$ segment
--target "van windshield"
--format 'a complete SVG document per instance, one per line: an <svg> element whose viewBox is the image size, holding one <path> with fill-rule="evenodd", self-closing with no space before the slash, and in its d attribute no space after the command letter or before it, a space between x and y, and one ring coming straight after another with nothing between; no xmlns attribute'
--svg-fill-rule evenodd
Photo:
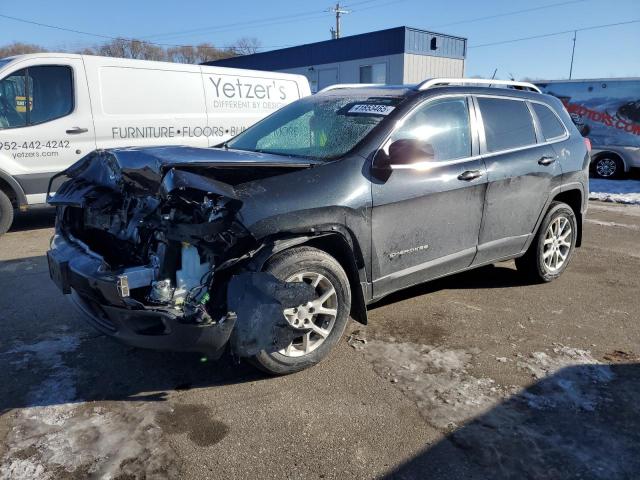
<svg viewBox="0 0 640 480"><path fill-rule="evenodd" d="M226 143L229 148L240 150L295 156L324 160L328 160L342 156L353 148L377 125L392 111L402 98L395 97L311 96L289 104Z"/></svg>

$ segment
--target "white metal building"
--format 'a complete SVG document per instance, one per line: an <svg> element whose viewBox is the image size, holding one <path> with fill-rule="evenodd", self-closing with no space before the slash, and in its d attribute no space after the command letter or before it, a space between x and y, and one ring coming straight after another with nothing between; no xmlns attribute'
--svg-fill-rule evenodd
<svg viewBox="0 0 640 480"><path fill-rule="evenodd" d="M457 37L408 27L398 27L390 29L373 32L249 55L208 62L209 65L293 73L305 75L309 80L313 91L338 83L381 83L392 84L415 83L431 77L463 77L466 52L466 38Z"/></svg>

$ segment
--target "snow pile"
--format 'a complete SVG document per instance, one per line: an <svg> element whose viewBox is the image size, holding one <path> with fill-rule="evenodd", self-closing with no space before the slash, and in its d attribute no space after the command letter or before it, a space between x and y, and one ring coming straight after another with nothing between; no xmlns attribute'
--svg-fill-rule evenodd
<svg viewBox="0 0 640 480"><path fill-rule="evenodd" d="M618 180L596 179L590 179L590 190L589 199L626 204L640 204L640 180Z"/></svg>
<svg viewBox="0 0 640 480"><path fill-rule="evenodd" d="M12 429L7 436L7 451L0 465L0 479L41 479L77 477L115 478L121 476L133 478L172 478L178 476L176 455L163 437L163 433L156 421L156 413L170 407L143 402L116 402L100 405L81 403L76 397L77 371L65 364L63 355L74 352L80 346L80 338L70 335L62 335L57 338L49 339L30 345L19 345L4 353L19 356L10 363L18 370L36 367L46 372L46 378L32 388L27 397L28 406L17 411Z"/></svg>
<svg viewBox="0 0 640 480"><path fill-rule="evenodd" d="M535 379L541 380L522 394L530 407L535 409L568 408L592 411L604 400L601 385L610 382L614 377L613 372L609 366L602 364L593 358L589 351L560 345L553 347L554 357L544 352L534 352L528 359L518 362L519 367L530 372Z"/></svg>
<svg viewBox="0 0 640 480"><path fill-rule="evenodd" d="M378 374L387 377L417 403L424 418L437 428L455 428L467 420L484 412L497 404L507 394L506 390L496 385L494 380L487 378L477 378L468 373L466 368L474 353L461 350L450 350L438 347L408 343L389 343L376 340L367 342L364 352Z"/></svg>

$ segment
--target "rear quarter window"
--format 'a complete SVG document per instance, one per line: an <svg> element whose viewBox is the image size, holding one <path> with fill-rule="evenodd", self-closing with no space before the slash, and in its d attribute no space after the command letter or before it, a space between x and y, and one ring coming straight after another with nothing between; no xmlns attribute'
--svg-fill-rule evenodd
<svg viewBox="0 0 640 480"><path fill-rule="evenodd" d="M499 98L477 97L484 126L487 152L496 152L536 144L535 129L529 108L524 101Z"/></svg>
<svg viewBox="0 0 640 480"><path fill-rule="evenodd" d="M546 141L565 136L566 131L564 126L553 111L548 107L544 105L536 103L532 103L533 108L538 120L544 137Z"/></svg>

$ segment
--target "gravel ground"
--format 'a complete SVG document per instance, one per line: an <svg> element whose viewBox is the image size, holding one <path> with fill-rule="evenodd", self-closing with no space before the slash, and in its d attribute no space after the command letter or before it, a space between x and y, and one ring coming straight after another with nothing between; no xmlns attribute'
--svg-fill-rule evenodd
<svg viewBox="0 0 640 480"><path fill-rule="evenodd" d="M15 228L0 239L0 439L0 479L109 478L442 478L631 479L640 477L640 274L640 207L592 202L585 228L585 241L562 278L548 285L523 284L511 262L467 272L392 295L371 308L368 327L352 323L344 339L328 360L309 370L287 377L269 378L226 357L214 363L198 356L137 350L113 342L87 326L48 279L45 251L52 232L52 212L42 209L19 217Z"/></svg>

